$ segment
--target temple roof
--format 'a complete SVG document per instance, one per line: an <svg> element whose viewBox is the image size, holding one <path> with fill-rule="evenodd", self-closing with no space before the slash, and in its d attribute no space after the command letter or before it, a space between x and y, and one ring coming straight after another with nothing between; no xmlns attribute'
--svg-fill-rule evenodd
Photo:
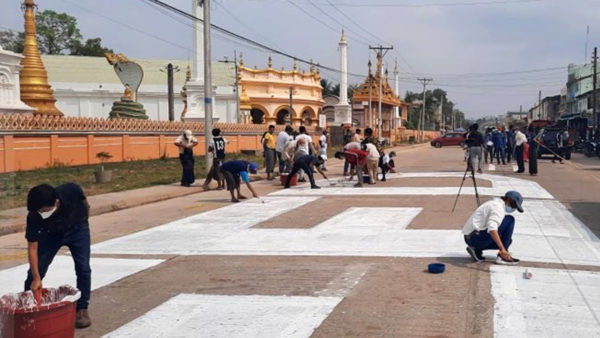
<svg viewBox="0 0 600 338"><path fill-rule="evenodd" d="M381 75L382 65L382 56L378 52L376 71L374 76L371 71L371 61L368 62L369 73L364 82L355 91L353 97L353 101L365 101L369 100L369 87L371 87L371 96L372 102L379 102L379 83ZM388 81L387 75L387 71L386 69L382 84L382 96L381 103L393 106L399 106L403 103L401 100L394 92Z"/></svg>

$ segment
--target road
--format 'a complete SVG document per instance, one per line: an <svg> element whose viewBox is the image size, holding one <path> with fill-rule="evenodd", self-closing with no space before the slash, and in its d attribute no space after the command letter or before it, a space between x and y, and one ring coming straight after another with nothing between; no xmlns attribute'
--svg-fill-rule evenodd
<svg viewBox="0 0 600 338"><path fill-rule="evenodd" d="M377 337L429 337L600 336L600 195L600 161L574 154L572 161L561 164L540 160L538 177L513 173L513 165L486 165L484 174L477 176L478 191L484 201L514 188L525 196L525 213L516 216L517 221L512 254L524 260L517 268L493 265L494 252L486 253L488 261L474 264L468 256L459 230L477 206L471 179L467 177L455 211L451 212L465 170L462 151L456 147L434 148L424 145L397 148L399 173L390 175L390 180L360 189L320 181L321 190L311 190L301 186L286 191L274 182L263 181L255 183L265 203L254 199L231 205L227 193L215 191L197 194L91 217L93 290L90 308L93 326L76 332L78 337L123 336L314 337L362 336ZM22 233L0 237L3 256L0 265L0 294L20 289L24 278L25 244ZM45 285L74 284L71 260L64 251L52 265ZM445 262L447 272L437 275L426 273L428 263ZM333 159L328 175L339 176L342 164ZM533 279L522 279L526 268L533 272Z"/></svg>

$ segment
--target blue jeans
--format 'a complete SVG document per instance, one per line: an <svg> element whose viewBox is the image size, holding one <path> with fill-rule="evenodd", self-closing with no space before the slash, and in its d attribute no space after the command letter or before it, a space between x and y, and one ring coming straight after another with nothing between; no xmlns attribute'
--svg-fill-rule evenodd
<svg viewBox="0 0 600 338"><path fill-rule="evenodd" d="M481 250L500 250L496 244L493 240L490 234L486 231L481 231L480 233L474 234L468 239L465 236L465 242L470 246L476 249ZM510 215L506 215L498 229L498 233L501 241L505 249L508 250L512 242L512 236L514 228L515 222L514 217Z"/></svg>
<svg viewBox="0 0 600 338"><path fill-rule="evenodd" d="M38 245L38 268L42 281L47 272L49 267L57 253L62 246L67 246L71 253L74 262L77 279L77 287L81 292L81 296L77 303L77 310L83 309L87 309L90 297L91 289L90 247L90 236L89 225L87 221L63 233L55 233L41 232L39 236ZM24 286L25 291L29 290L34 277L29 269Z"/></svg>

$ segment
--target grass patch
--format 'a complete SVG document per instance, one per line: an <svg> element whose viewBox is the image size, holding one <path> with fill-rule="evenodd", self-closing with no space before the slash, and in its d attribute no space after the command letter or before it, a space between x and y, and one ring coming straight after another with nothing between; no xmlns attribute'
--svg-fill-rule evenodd
<svg viewBox="0 0 600 338"><path fill-rule="evenodd" d="M132 161L104 164L106 170L113 170L113 177L111 182L99 184L95 183L94 173L100 165L75 166L77 167L57 166L37 170L0 174L0 210L3 210L25 206L28 192L33 186L44 183L56 186L66 182L73 182L82 186L87 196L134 189L158 185L171 184L179 181L181 176L181 166L178 158L163 158L155 160ZM196 180L203 180L205 176L205 165L204 156L196 157L195 168ZM264 161L262 157L240 154L229 154L226 160L235 158L258 162L261 167Z"/></svg>

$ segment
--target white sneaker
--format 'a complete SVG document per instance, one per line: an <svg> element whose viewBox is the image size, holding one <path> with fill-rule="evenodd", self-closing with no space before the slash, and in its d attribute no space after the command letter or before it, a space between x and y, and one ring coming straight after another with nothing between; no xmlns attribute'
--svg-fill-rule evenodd
<svg viewBox="0 0 600 338"><path fill-rule="evenodd" d="M512 257L513 261L508 261L504 259L499 255L498 255L495 261L496 264L503 265L517 265L520 261L519 259Z"/></svg>

